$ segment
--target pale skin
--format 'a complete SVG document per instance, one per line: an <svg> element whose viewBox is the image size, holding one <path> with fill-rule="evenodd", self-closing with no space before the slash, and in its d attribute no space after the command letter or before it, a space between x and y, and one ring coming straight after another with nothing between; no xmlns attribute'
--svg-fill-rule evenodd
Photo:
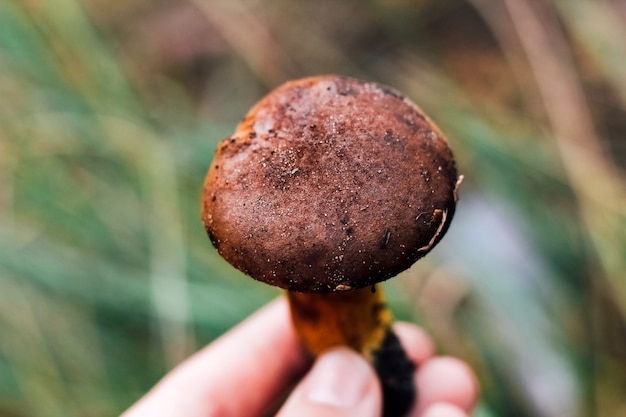
<svg viewBox="0 0 626 417"><path fill-rule="evenodd" d="M282 296L263 308L226 334L186 360L169 373L149 392L121 416L124 417L172 417L176 416L197 417L250 417L271 415L268 410L277 410L277 417L381 417L381 400L380 386L370 365L358 355L346 348L334 348L313 362L300 346L290 320L287 302ZM418 365L415 377L419 400L408 417L468 417L478 395L478 384L473 372L463 361L450 357L436 356L433 342L425 332L416 326L406 323L398 323L393 327L408 355ZM286 391L295 386L287 397Z"/></svg>

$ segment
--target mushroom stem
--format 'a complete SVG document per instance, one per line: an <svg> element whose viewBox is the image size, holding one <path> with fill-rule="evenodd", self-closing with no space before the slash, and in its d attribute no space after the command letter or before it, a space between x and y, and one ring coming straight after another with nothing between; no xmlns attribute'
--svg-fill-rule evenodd
<svg viewBox="0 0 626 417"><path fill-rule="evenodd" d="M291 310L292 320L303 345L313 356L317 356L333 346L345 345L350 347L363 355L374 367L380 380L383 393L383 417L398 417L406 415L413 404L415 397L413 374L415 366L406 355L396 336L391 329L392 316L384 301L380 285L375 285L370 288L326 294L287 292Z"/></svg>
<svg viewBox="0 0 626 417"><path fill-rule="evenodd" d="M391 322L391 315L384 302L380 288L376 286L374 291L368 287L363 289L333 293L309 293L287 292L291 308L292 319L299 335L307 350L315 356L334 346L346 345L359 352L371 362L373 358L373 353L380 345Z"/></svg>

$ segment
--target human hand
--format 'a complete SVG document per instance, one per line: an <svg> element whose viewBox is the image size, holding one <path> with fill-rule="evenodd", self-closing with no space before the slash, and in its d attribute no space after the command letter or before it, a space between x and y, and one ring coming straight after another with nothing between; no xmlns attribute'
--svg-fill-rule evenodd
<svg viewBox="0 0 626 417"><path fill-rule="evenodd" d="M301 347L291 322L286 299L280 298L262 309L235 328L185 361L164 377L151 391L124 413L121 417L221 417L226 416L239 417L262 416L285 395L286 391L306 373L278 412L277 417L305 417L309 416L340 417L380 417L382 400L379 383L372 368L362 357L346 348L333 349L318 358L308 372L311 361ZM405 323L396 323L394 329L409 356L417 365L415 376L418 400L409 417L466 417L476 400L478 388L475 376L466 364L454 358L434 356L434 346L428 335L416 326Z"/></svg>

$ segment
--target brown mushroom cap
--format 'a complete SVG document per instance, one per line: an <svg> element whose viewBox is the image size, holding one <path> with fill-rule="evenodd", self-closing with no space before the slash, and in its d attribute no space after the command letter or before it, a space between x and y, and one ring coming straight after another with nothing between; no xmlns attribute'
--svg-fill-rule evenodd
<svg viewBox="0 0 626 417"><path fill-rule="evenodd" d="M304 292L331 292L365 287L387 279L408 268L439 241L447 229L455 210L457 173L453 156L443 135L418 107L394 89L374 83L338 76L319 76L288 82L269 93L250 110L233 135L220 143L204 184L202 218L209 237L222 256L236 268L258 280L293 291Z"/></svg>

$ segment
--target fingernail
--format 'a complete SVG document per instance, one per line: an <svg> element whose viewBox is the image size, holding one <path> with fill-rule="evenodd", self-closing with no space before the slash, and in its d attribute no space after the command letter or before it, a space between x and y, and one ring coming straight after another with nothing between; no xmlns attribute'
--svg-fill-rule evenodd
<svg viewBox="0 0 626 417"><path fill-rule="evenodd" d="M308 377L305 389L305 395L309 402L341 408L351 408L357 405L363 398L366 392L368 384L373 375L370 367L365 360L353 352L345 348L340 348L327 352L317 360Z"/></svg>

